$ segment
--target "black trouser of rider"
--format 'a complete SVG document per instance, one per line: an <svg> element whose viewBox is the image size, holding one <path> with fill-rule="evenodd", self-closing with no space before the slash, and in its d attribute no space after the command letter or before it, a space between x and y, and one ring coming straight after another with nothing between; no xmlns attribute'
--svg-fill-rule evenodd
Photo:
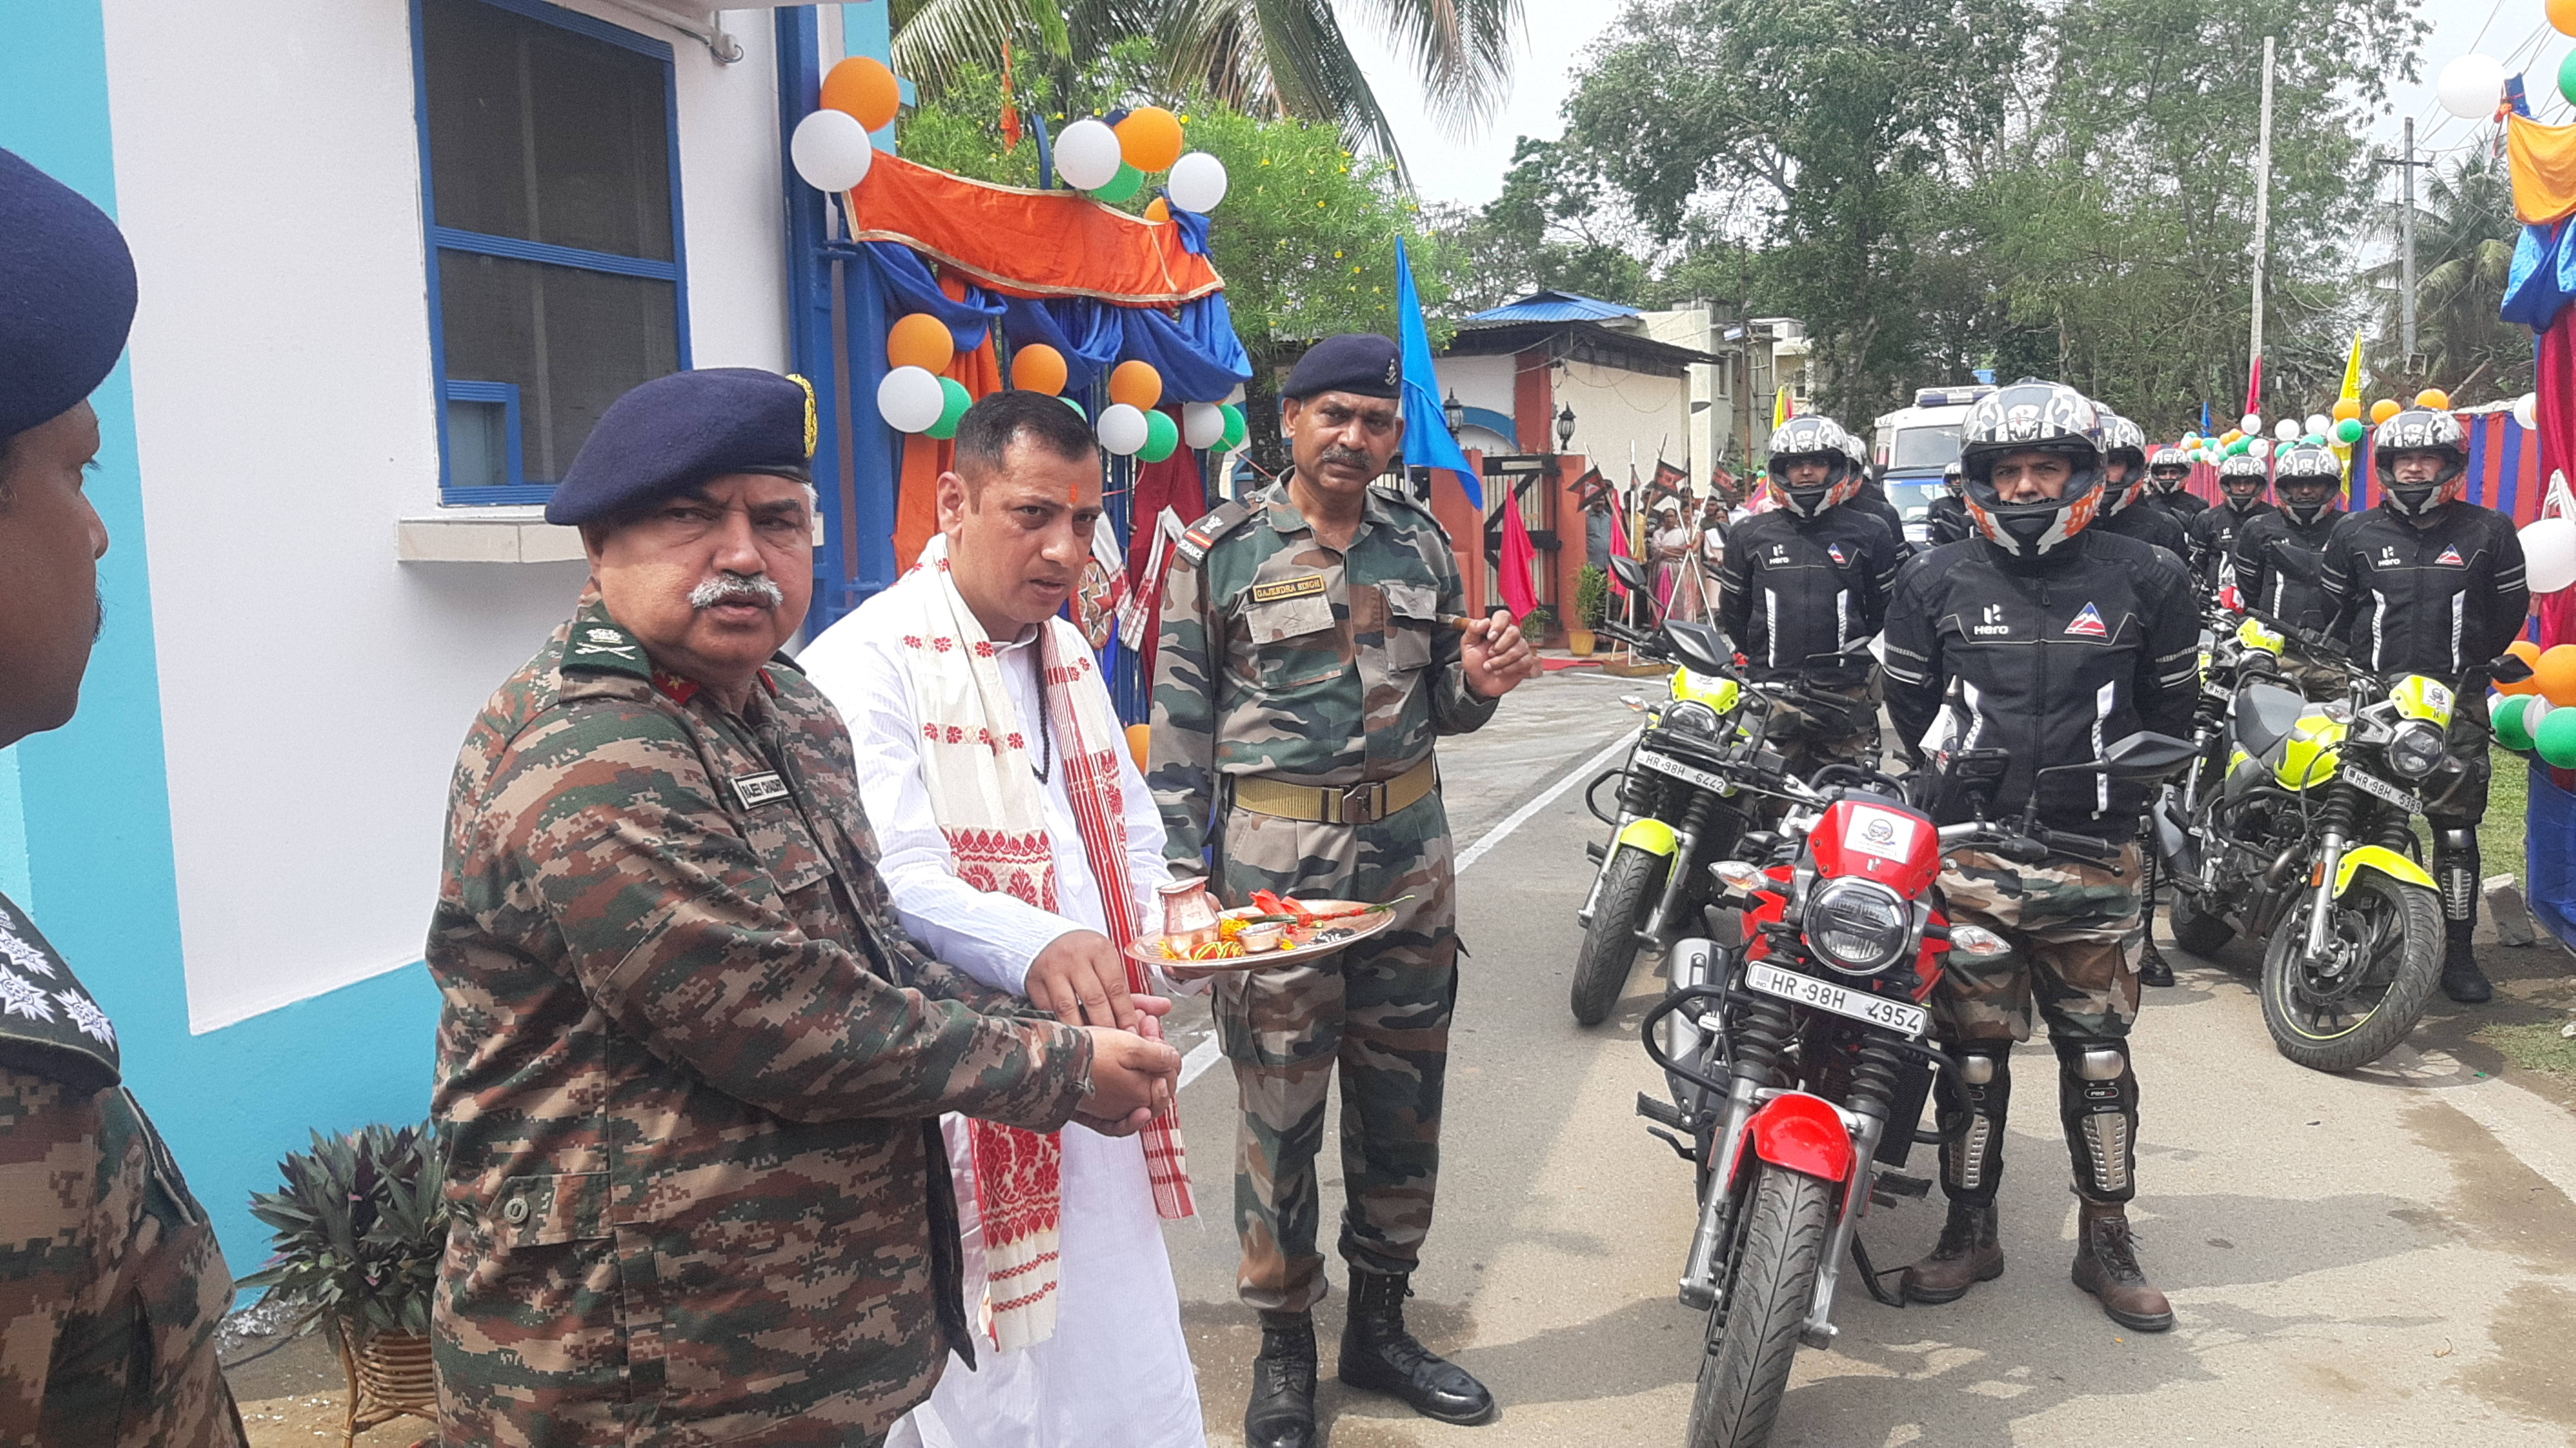
<svg viewBox="0 0 2576 1448"><path fill-rule="evenodd" d="M2464 768L2463 775L2449 792L2428 802L2427 821L2433 836L2433 874L2439 889L2445 921L2447 954L2464 962L2470 959L2481 870L2478 830L2487 807L2492 768L2486 747L2490 736L2484 679L2470 678L2456 691L2454 716L2445 743Z"/></svg>
<svg viewBox="0 0 2576 1448"><path fill-rule="evenodd" d="M2077 1193L2090 1201L2125 1203L2133 1198L2139 1091L2125 1038L2052 1036L2050 1041L2059 1062L2060 1111ZM2002 1148L2011 1089L2008 1040L1945 1043L1945 1050L1961 1065L1956 1079L1965 1105L1939 1098L1935 1117L1946 1139L1940 1156L1944 1194L1954 1201L1980 1206L1992 1203L2003 1168Z"/></svg>

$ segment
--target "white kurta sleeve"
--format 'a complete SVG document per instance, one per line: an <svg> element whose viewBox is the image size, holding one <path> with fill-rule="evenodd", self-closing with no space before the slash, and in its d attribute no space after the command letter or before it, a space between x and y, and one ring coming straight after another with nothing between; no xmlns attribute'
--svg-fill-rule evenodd
<svg viewBox="0 0 2576 1448"><path fill-rule="evenodd" d="M1003 893L979 891L955 877L953 854L931 808L917 745L919 724L908 675L888 652L862 640L852 647L826 648L820 639L799 661L812 681L835 702L853 739L862 803L880 848L879 870L904 928L932 955L997 988L1024 994L1028 967L1056 938L1082 927Z"/></svg>
<svg viewBox="0 0 2576 1448"><path fill-rule="evenodd" d="M1161 903L1157 890L1173 878L1164 854L1166 840L1159 811L1129 751L1123 747L1116 751L1120 794L1127 846L1129 879L1136 896L1134 918L1141 934L1158 934L1162 927ZM1208 978L1176 982L1158 966L1148 966L1158 994L1195 996L1207 993L1211 984Z"/></svg>

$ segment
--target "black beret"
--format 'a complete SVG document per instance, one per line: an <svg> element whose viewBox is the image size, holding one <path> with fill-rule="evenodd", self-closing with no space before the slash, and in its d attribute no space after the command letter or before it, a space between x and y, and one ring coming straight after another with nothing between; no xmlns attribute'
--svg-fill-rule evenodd
<svg viewBox="0 0 2576 1448"><path fill-rule="evenodd" d="M1335 335L1318 342L1295 364L1280 395L1300 400L1335 391L1373 398L1397 399L1402 378L1398 343L1380 334L1363 333Z"/></svg>
<svg viewBox="0 0 2576 1448"><path fill-rule="evenodd" d="M811 391L802 378L749 368L714 368L675 373L643 383L618 398L602 414L548 502L544 517L553 524L577 525L629 513L717 476L740 473L766 473L808 481L816 423Z"/></svg>
<svg viewBox="0 0 2576 1448"><path fill-rule="evenodd" d="M8 150L0 149L0 442L72 409L98 387L123 351L136 305L136 277L130 253L116 225L97 206Z"/></svg>

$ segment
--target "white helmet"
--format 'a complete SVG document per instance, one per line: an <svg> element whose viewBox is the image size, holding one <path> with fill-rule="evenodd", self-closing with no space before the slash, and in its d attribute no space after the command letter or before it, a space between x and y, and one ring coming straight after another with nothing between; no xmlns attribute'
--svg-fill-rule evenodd
<svg viewBox="0 0 2576 1448"><path fill-rule="evenodd" d="M1865 478L1866 451L1855 437L1832 418L1817 413L1791 418L1772 434L1768 466L1769 487L1781 506L1810 519L1855 495ZM1787 471L1793 461L1807 458L1825 458L1827 471L1824 481L1808 486L1792 486Z"/></svg>
<svg viewBox="0 0 2576 1448"><path fill-rule="evenodd" d="M2103 439L2099 409L2075 389L2053 382L2027 378L1978 399L1962 429L1962 469L1966 479L1965 507L1991 544L2015 557L2036 558L2058 549L2084 529L2102 509ZM2033 450L2066 454L2073 472L2058 497L2024 502L2004 502L1991 480L1995 463L2008 454Z"/></svg>
<svg viewBox="0 0 2576 1448"><path fill-rule="evenodd" d="M2277 459L2273 482L2280 509L2295 523L2308 527L2323 518L2334 506L2345 478L2342 464L2329 449L2318 446L2303 446L2290 450Z"/></svg>
<svg viewBox="0 0 2576 1448"><path fill-rule="evenodd" d="M2399 412L2380 425L2373 439L2373 463L2386 505L2400 515L2419 516L2459 496L2468 460L2466 438L2456 418L2448 410L2413 408ZM2402 485L2395 478L2394 465L2399 454L2420 451L2440 452L2447 460L2432 481Z"/></svg>

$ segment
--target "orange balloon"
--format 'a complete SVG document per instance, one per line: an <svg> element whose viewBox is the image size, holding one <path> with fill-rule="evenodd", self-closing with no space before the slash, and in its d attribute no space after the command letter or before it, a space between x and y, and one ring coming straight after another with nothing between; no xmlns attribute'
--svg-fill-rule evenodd
<svg viewBox="0 0 2576 1448"><path fill-rule="evenodd" d="M2361 414L2361 403L2356 399L2339 399L2333 406L2331 417L2337 421L2358 419Z"/></svg>
<svg viewBox="0 0 2576 1448"><path fill-rule="evenodd" d="M1068 367L1065 359L1057 349L1045 344L1031 344L1014 350L1010 380L1015 388L1052 395L1060 395L1068 377Z"/></svg>
<svg viewBox="0 0 2576 1448"><path fill-rule="evenodd" d="M1163 383L1157 370L1139 359L1120 363L1111 376L1109 390L1113 403L1122 403L1144 410L1153 410L1161 399Z"/></svg>
<svg viewBox="0 0 2576 1448"><path fill-rule="evenodd" d="M1173 113L1160 107L1148 106L1135 109L1115 127L1125 162L1146 173L1166 172L1182 155L1184 142L1181 123Z"/></svg>
<svg viewBox="0 0 2576 1448"><path fill-rule="evenodd" d="M1168 222L1170 218L1169 208L1164 198L1157 197L1147 207L1143 213L1143 217L1150 222L1159 223Z"/></svg>
<svg viewBox="0 0 2576 1448"><path fill-rule="evenodd" d="M2563 34L2576 36L2576 0L2547 0L2545 12L2549 24Z"/></svg>
<svg viewBox="0 0 2576 1448"><path fill-rule="evenodd" d="M1139 723L1127 726L1125 733L1132 756L1140 772L1146 769L1150 744L1150 724Z"/></svg>
<svg viewBox="0 0 2576 1448"><path fill-rule="evenodd" d="M2507 652L2521 659L2535 670L2533 677L2514 683L2497 683L2498 692L2507 695L2525 695L2538 693L2540 689L2537 673L2537 666L2542 652L2537 644L2527 639L2517 639L2508 645Z"/></svg>
<svg viewBox="0 0 2576 1448"><path fill-rule="evenodd" d="M947 326L929 313L913 313L900 318L890 329L887 344L888 362L893 367L915 366L936 374L947 369L954 357L954 339Z"/></svg>
<svg viewBox="0 0 2576 1448"><path fill-rule="evenodd" d="M2448 395L2444 390L2428 388L2417 395L2415 402L2418 407L2436 410L2449 410L2451 403Z"/></svg>
<svg viewBox="0 0 2576 1448"><path fill-rule="evenodd" d="M867 130L877 131L895 119L901 104L900 86L894 74L884 63L871 57L853 56L839 62L827 73L820 90L820 106L843 111L857 118Z"/></svg>
<svg viewBox="0 0 2576 1448"><path fill-rule="evenodd" d="M2534 681L2538 692L2554 705L2576 704L2576 644L2561 644L2543 651L2534 665Z"/></svg>
<svg viewBox="0 0 2576 1448"><path fill-rule="evenodd" d="M2383 399L2372 404L2369 415L2373 425L2383 423L2404 409L2394 400Z"/></svg>

